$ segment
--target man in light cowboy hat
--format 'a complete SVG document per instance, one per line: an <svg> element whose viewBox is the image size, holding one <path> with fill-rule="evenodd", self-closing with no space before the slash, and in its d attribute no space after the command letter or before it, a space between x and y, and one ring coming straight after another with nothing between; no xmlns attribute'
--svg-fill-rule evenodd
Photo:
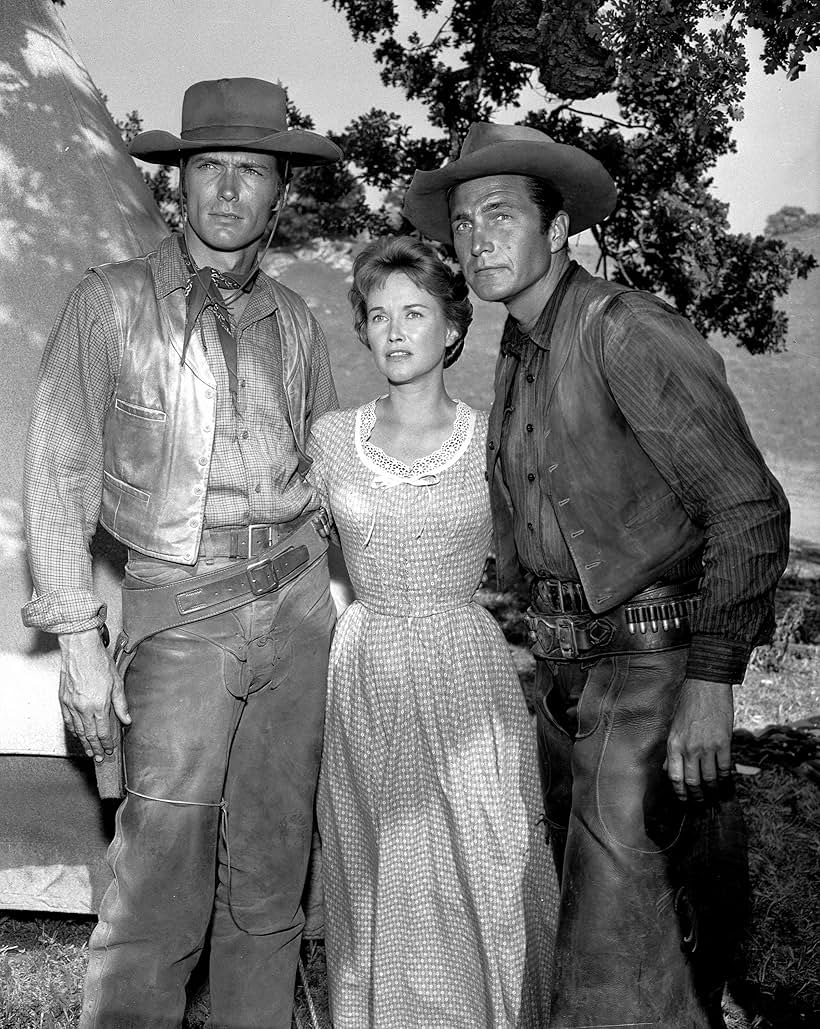
<svg viewBox="0 0 820 1029"><path fill-rule="evenodd" d="M146 257L89 270L70 296L43 357L29 440L26 489L27 536L35 590L23 613L27 623L58 634L63 657L60 696L65 722L99 763L115 750L118 724L124 725L125 792L109 857L114 875L91 938L82 1027L179 1026L183 1018L186 982L210 932L212 1025L289 1029L303 918L300 905L311 841L313 799L321 741L327 656L334 611L327 587L326 544L311 524L310 493L301 476L304 437L313 420L337 405L324 336L301 298L259 270L259 249L282 202L290 167L337 161L341 150L318 134L286 128L284 90L266 81L243 78L198 82L184 94L181 135L147 131L132 140L131 153L149 162L180 163L185 215L183 234L168 236ZM105 612L92 590L88 544L98 521L129 548L123 602L124 629L113 660L100 641Z"/></svg>
<svg viewBox="0 0 820 1029"><path fill-rule="evenodd" d="M593 277L568 257L566 238L609 216L616 203L616 189L606 170L589 155L523 126L472 124L458 159L439 170L416 173L405 200L404 215L425 235L453 244L468 282L482 299L504 302L509 315L501 341L488 439L488 473L496 522L496 550L501 583L525 573L532 585L528 622L537 660L536 708L547 820L562 888L550 1027L637 1025L689 1028L720 1024L721 971L692 960L705 953L721 963L709 934L709 903L746 878L742 824L730 786L733 684L741 682L751 649L772 630L774 590L788 552L788 505L752 440L718 358L686 319L656 297ZM686 876L691 854L680 849L694 815L718 845L704 877Z"/></svg>

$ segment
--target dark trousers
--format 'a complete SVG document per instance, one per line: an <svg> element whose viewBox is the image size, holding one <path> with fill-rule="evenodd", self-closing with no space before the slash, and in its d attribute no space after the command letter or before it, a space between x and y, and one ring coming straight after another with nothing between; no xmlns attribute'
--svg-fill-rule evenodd
<svg viewBox="0 0 820 1029"><path fill-rule="evenodd" d="M329 592L326 562L322 561L284 588L225 614L156 635L141 644L126 676L126 693L133 721L124 738L128 794L117 814L116 833L108 854L114 878L104 897L91 941L81 1029L135 1029L139 1027L175 1027L182 1025L188 977L201 955L210 926L210 977L212 1026L229 1029L290 1029L295 975L303 922L300 904L311 843L314 793L320 755L329 641L335 613Z"/></svg>
<svg viewBox="0 0 820 1029"><path fill-rule="evenodd" d="M697 971L685 950L676 900L680 897L681 846L687 838L687 807L676 799L663 768L668 733L676 700L685 675L686 648L662 653L613 656L590 662L537 662L537 722L546 811L561 888L550 1028L555 1029L598 1029L615 1026L703 1029L720 1024L720 988L707 997L698 981Z"/></svg>

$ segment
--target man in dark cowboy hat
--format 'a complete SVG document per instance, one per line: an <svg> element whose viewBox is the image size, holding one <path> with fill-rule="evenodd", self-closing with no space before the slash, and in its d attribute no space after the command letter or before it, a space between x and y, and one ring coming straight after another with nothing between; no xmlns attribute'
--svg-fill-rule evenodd
<svg viewBox="0 0 820 1029"><path fill-rule="evenodd" d="M616 205L616 188L604 168L589 155L524 126L473 124L458 159L438 171L416 173L405 200L405 215L424 235L453 244L468 282L482 299L504 302L508 312L497 368L487 453L501 582L525 573L531 581L530 634L537 660L537 717L547 819L562 889L556 951L551 1027L649 1026L682 1029L720 1025L721 972L699 966L697 957L711 946L698 896L686 892L680 843L705 801L718 818L706 885L727 888L745 877L744 834L729 784L734 684L741 682L751 649L772 630L774 588L788 556L788 506L762 459L724 376L722 362L684 317L656 297L593 277L568 257L566 238L607 217Z"/></svg>
<svg viewBox="0 0 820 1029"><path fill-rule="evenodd" d="M181 136L151 130L135 137L130 152L146 161L180 164L185 227L142 258L91 269L72 292L46 347L34 407L27 460L26 517L35 596L23 611L27 623L58 634L62 655L60 698L66 723L99 763L115 750L118 724L124 724L125 792L109 857L114 875L91 938L82 1027L179 1026L183 1019L186 983L210 932L212 1025L289 1029L303 917L300 907L311 838L313 800L322 731L326 664L334 611L328 588L326 544L311 524L310 493L301 476L304 437L312 421L337 404L323 332L300 297L259 270L259 251L282 204L290 168L339 160L340 149L316 133L287 129L283 89L265 81L241 78L196 83L184 95ZM104 612L92 589L88 545L98 521L129 548L123 602L124 629L113 660L101 641Z"/></svg>

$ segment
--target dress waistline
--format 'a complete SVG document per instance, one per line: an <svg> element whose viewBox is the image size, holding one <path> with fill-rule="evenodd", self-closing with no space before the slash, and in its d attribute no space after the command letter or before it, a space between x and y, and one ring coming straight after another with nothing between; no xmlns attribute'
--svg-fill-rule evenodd
<svg viewBox="0 0 820 1029"><path fill-rule="evenodd" d="M405 618L433 617L440 614L480 605L473 599L448 602L437 602L433 605L428 607L422 606L416 607L400 606L395 603L378 600L364 600L357 598L356 602L370 613L394 617Z"/></svg>

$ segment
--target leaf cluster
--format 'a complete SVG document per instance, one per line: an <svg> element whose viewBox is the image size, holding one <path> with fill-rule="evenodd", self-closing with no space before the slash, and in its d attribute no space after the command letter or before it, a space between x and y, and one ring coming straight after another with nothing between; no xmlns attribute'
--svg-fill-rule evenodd
<svg viewBox="0 0 820 1029"><path fill-rule="evenodd" d="M580 61L597 54L607 76L614 66L614 91L621 116L613 120L576 108L577 82L562 95L546 96L544 108L522 119L560 141L579 146L597 156L618 182L620 201L614 215L594 232L601 251L603 273L625 283L665 295L703 331L729 333L753 353L784 347L787 321L774 307L795 277L805 277L817 262L779 240L730 233L726 206L714 197L710 175L718 158L736 151L732 125L742 118L748 65L744 45L750 27L762 29L765 41L764 60L767 71L782 69L793 79L801 72L804 54L820 45L816 0L777 3L763 0L611 0L606 4L586 3L575 43L565 32L560 41L562 61L571 60L574 44ZM354 37L372 44L383 80L426 104L430 123L444 138L414 141L395 116L375 111L348 126L344 142L365 183L380 188L405 189L413 168L437 167L443 151L454 157L471 121L491 119L499 108L515 105L532 72L532 46L559 46L554 34L545 33L564 8L564 0L546 0L522 5L505 0L416 0L414 6L423 16L439 15L425 42L418 31L401 36L400 6L389 0L329 0L346 16ZM531 44L520 49L528 64L498 56L498 38L522 39L522 11L530 20ZM516 21L505 38L499 19L504 12ZM549 49L541 54L542 67L550 61ZM588 48L591 34L597 49Z"/></svg>

